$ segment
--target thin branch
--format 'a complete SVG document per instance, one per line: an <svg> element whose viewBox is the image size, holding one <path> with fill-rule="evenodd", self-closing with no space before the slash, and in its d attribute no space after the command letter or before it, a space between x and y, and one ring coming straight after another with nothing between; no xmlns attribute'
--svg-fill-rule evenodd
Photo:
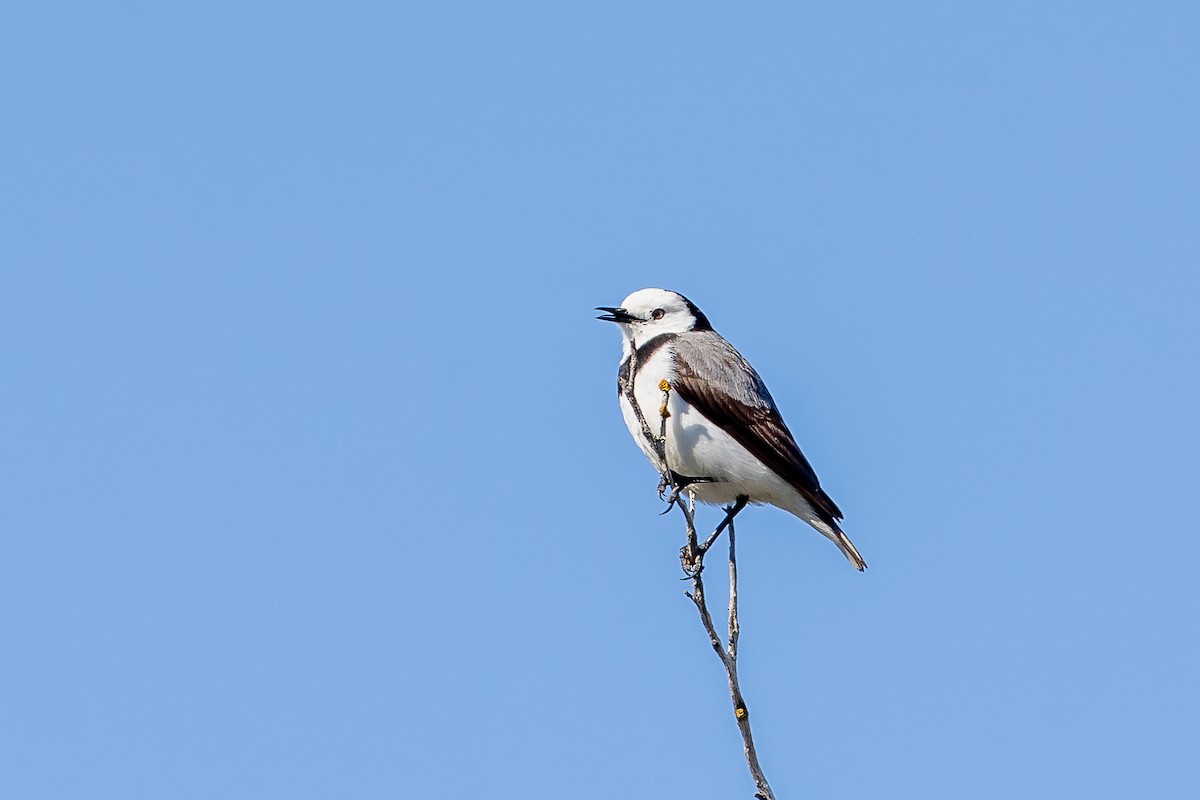
<svg viewBox="0 0 1200 800"><path fill-rule="evenodd" d="M738 616L737 587L737 569L735 547L735 531L733 522L731 518L729 524L729 591L727 651L730 660L736 663L738 642L740 631Z"/></svg>
<svg viewBox="0 0 1200 800"><path fill-rule="evenodd" d="M687 536L686 543L680 554L684 572L692 580L693 588L687 595L696 606L710 643L725 669L736 721L743 740L745 757L757 790L754 796L760 800L774 800L774 796L760 767L749 724L749 715L738 681L736 660L739 634L734 519L749 501L746 496L738 496L735 503L726 509L726 517L701 546L695 527L695 495L675 480L667 459L667 423L670 413L668 409L671 387L667 380L660 381L659 388L663 394L659 410L660 428L658 435L654 435L636 399L637 350L635 342L629 360L627 376L620 381L620 390L632 407L644 437L648 440L657 457L662 478L659 487L660 498L669 486L672 490L667 510L676 503L686 518ZM702 577L704 555L727 527L729 531L729 571L728 646L723 646L707 606ZM688 495L688 502L678 502L685 490Z"/></svg>
<svg viewBox="0 0 1200 800"><path fill-rule="evenodd" d="M709 637L710 644L728 670L727 657L716 631L705 598L703 581L701 576L703 552L697 554L691 570L685 565L693 584L693 591L684 593L696 605L703 625ZM689 541L695 541L696 535L694 520L694 497L689 497L689 503L678 504L685 516Z"/></svg>
<svg viewBox="0 0 1200 800"><path fill-rule="evenodd" d="M755 797L759 800L774 800L774 796L760 766L749 722L749 712L740 688L737 672L737 650L740 627L738 622L736 548L733 519L746 503L745 498L739 497L738 502L727 508L726 518L708 540L711 544L726 526L730 534L729 569L730 589L728 631L728 645L723 647L707 606L702 576L704 556L708 547L696 546L697 538L694 519L694 495L689 495L689 503L678 503L686 519L688 543L681 552L684 569L693 584L692 591L684 593L696 606L703 626L709 638L710 643L725 669L736 721L742 737L747 764L756 785Z"/></svg>
<svg viewBox="0 0 1200 800"><path fill-rule="evenodd" d="M736 549L734 525L731 517L729 527L729 615L728 638L726 666L729 678L729 686L734 705L734 711L743 740L745 757L758 791L755 796L761 800L774 800L773 794L763 773L754 744L749 722L749 714L738 683L737 668L738 642L740 635L740 628L738 614Z"/></svg>

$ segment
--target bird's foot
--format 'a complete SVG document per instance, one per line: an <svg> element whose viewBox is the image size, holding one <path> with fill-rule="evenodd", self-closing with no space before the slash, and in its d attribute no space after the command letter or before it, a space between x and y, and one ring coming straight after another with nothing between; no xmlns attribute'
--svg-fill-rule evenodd
<svg viewBox="0 0 1200 800"><path fill-rule="evenodd" d="M680 500L682 489L681 487L675 487L668 498L665 498L667 505L663 512L660 512L660 515L665 515L671 511L672 509Z"/></svg>
<svg viewBox="0 0 1200 800"><path fill-rule="evenodd" d="M682 493L697 484L716 483L716 479L709 477L694 477L680 474L673 471L661 474L658 490L660 500L664 500L668 503L667 508L662 514L666 514L680 499ZM672 489L670 495L665 495L668 488Z"/></svg>
<svg viewBox="0 0 1200 800"><path fill-rule="evenodd" d="M668 474L663 472L660 476L660 481L657 488L659 500L664 500L668 489L673 487L673 483ZM678 492L673 492L672 495L673 496Z"/></svg>

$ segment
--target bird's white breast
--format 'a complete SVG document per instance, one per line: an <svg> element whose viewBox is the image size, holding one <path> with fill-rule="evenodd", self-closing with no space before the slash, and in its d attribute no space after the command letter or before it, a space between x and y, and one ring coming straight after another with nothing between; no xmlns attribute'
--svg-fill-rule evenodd
<svg viewBox="0 0 1200 800"><path fill-rule="evenodd" d="M680 475L713 480L694 486L698 500L723 504L733 502L738 495L748 495L753 502L765 502L787 507L795 501L796 492L730 435L681 398L676 391L668 394L666 429L666 450L669 467ZM656 437L663 430L660 410L665 396L659 385L664 379L670 382L675 378L673 347L667 343L639 365L634 377L634 395L650 429ZM661 468L654 446L648 442L635 412L623 393L620 400L623 417L632 436L657 470Z"/></svg>

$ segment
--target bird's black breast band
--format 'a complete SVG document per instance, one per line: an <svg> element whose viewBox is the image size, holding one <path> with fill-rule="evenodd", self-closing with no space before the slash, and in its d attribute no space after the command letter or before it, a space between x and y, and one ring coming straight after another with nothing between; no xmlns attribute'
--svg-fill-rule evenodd
<svg viewBox="0 0 1200 800"><path fill-rule="evenodd" d="M647 421L636 398L635 391L637 367L646 362L663 347L675 339L677 334L669 333L659 335L634 348L631 356L623 360L619 368L618 377L618 395L623 396L629 402L640 425L642 434L652 449L659 457L663 466L668 472L673 485L679 490L694 484L717 482L713 478L686 476L671 469L667 463L664 441L654 434Z"/></svg>
<svg viewBox="0 0 1200 800"><path fill-rule="evenodd" d="M632 354L621 362L618 374L618 395L628 394L632 403L640 417L641 413L633 399L632 395L636 366L645 363L660 349L675 339L678 334L669 333L656 336L635 348ZM631 366L635 367L632 371Z"/></svg>

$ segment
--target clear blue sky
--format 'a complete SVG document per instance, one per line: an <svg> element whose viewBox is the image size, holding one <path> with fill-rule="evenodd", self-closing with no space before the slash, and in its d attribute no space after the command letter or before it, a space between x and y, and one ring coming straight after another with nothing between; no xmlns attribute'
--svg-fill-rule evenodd
<svg viewBox="0 0 1200 800"><path fill-rule="evenodd" d="M619 337L590 311L647 285L684 291L759 368L872 569L860 576L824 539L773 508L747 511L741 525L742 673L765 768L779 798L1193 798L1200 787L1197 531L1200 248L1200 14L1193 3L646 4L642 3L14 3L0 11L0 149L3 153L0 442L0 794L7 798L748 798L752 792L718 667L678 579L679 517L657 517L656 476L625 432L614 396Z"/></svg>

